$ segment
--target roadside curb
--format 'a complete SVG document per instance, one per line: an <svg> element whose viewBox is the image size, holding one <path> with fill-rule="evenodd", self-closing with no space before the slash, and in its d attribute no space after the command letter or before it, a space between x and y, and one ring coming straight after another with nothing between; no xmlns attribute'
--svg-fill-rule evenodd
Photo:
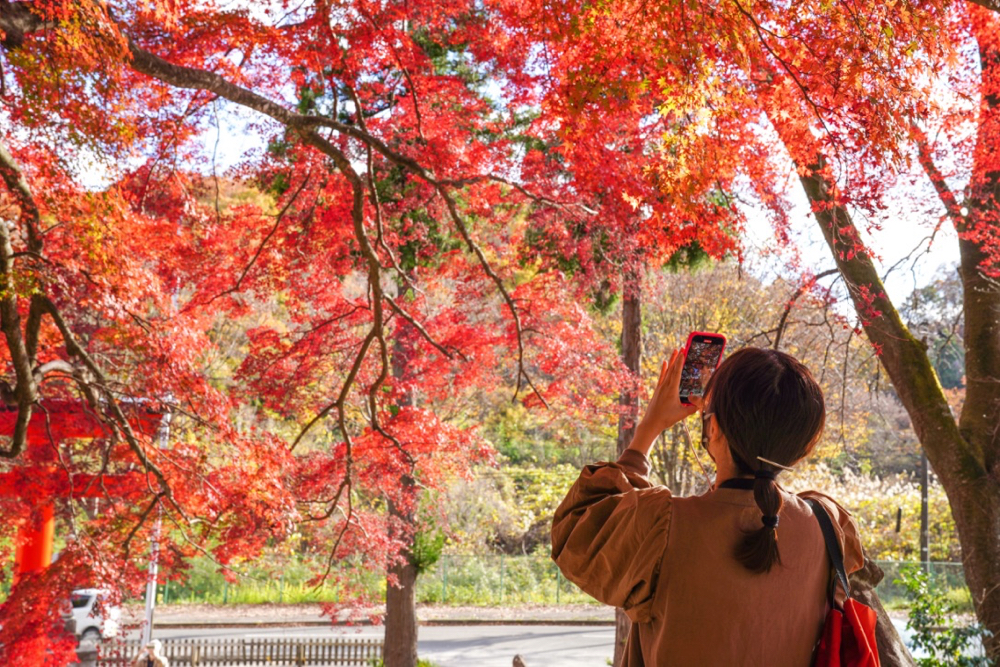
<svg viewBox="0 0 1000 667"><path fill-rule="evenodd" d="M263 628L322 627L326 626L345 627L365 627L374 625L368 619L354 623L332 622L320 620L305 620L303 621L239 621L217 622L154 622L153 629L187 629L240 628L252 629ZM505 625L524 626L614 626L614 620L576 619L555 619L549 620L535 619L435 619L418 621L420 626L501 626Z"/></svg>

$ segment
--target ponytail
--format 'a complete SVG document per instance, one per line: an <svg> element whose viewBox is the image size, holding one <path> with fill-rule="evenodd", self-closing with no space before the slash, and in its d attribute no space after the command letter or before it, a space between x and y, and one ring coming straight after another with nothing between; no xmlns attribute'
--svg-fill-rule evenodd
<svg viewBox="0 0 1000 667"><path fill-rule="evenodd" d="M782 564L778 548L777 529L779 521L779 514L783 501L774 479L774 473L768 470L760 470L755 473L753 489L755 502L762 512L762 528L745 532L741 541L737 543L734 553L736 560L752 572L760 574L769 572L775 564Z"/></svg>

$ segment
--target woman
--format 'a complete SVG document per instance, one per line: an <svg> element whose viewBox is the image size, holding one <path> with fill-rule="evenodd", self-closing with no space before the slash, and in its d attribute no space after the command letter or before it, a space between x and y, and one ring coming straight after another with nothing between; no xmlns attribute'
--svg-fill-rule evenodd
<svg viewBox="0 0 1000 667"><path fill-rule="evenodd" d="M169 667L169 661L162 651L162 642L156 638L147 643L143 649L134 659L132 663L133 667Z"/></svg>
<svg viewBox="0 0 1000 667"><path fill-rule="evenodd" d="M804 497L819 499L833 520L849 573L862 567L863 556L856 526L848 513L828 497L812 491L797 495L783 491L774 478L809 454L822 434L825 416L822 392L808 370L791 356L773 350L746 348L732 354L708 381L705 403L687 407L679 401L679 382L685 355L676 350L662 368L658 386L628 448L616 462L587 466L555 513L552 534L553 557L566 577L602 602L622 608L634 623L625 650L624 665L715 665L808 666L825 619L832 575L821 530ZM703 441L717 468L715 485L701 497L674 497L667 488L649 484L647 453L658 434L703 409Z"/></svg>

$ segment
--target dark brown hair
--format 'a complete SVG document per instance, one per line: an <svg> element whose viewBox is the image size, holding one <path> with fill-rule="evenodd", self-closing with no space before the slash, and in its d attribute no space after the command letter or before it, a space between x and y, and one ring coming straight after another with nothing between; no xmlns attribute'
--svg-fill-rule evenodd
<svg viewBox="0 0 1000 667"><path fill-rule="evenodd" d="M807 368L789 354L773 350L749 347L738 350L727 358L712 376L706 389L710 404L706 408L727 440L733 459L741 475L764 474L755 478L753 488L754 498L764 517L777 517L783 502L774 480L766 477L769 473L777 474L781 470L759 460L758 456L787 467L809 454L822 433L825 420L825 406L822 391ZM735 550L735 558L753 573L765 573L781 561L778 549L776 519L762 519L762 528L745 533Z"/></svg>

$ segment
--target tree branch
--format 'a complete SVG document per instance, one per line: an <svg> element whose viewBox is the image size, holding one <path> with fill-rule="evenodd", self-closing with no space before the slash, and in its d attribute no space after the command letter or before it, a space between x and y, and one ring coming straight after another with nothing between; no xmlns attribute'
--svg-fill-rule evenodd
<svg viewBox="0 0 1000 667"><path fill-rule="evenodd" d="M437 342L416 319L399 306L392 297L386 296L386 300L390 307L408 322L421 334L424 339L447 358L454 359L453 350L464 362L469 360L459 349L452 346L451 351L446 348Z"/></svg>
<svg viewBox="0 0 1000 667"><path fill-rule="evenodd" d="M28 353L28 347L22 334L14 271L13 245L8 225L0 220L0 328L4 335L15 373L15 382L12 393L18 408L18 412L10 447L0 451L0 458L16 458L24 447L33 407L38 397L33 371L34 360ZM4 146L0 142L0 172L8 189L20 205L22 220L37 215L37 207L17 165Z"/></svg>
<svg viewBox="0 0 1000 667"><path fill-rule="evenodd" d="M312 171L308 172L300 185L279 212L275 219L273 226L261 241L247 265L245 266L236 282L229 288L213 297L209 302L210 304L217 299L240 290L243 281L262 253L267 244L277 231L283 218L289 209L309 182Z"/></svg>
<svg viewBox="0 0 1000 667"><path fill-rule="evenodd" d="M26 232L28 250L33 253L40 253L43 245L38 232L40 224L40 213L29 186L19 166L4 144L0 141L0 175L3 179L9 192L13 195L21 210L21 221Z"/></svg>
<svg viewBox="0 0 1000 667"><path fill-rule="evenodd" d="M961 213L961 208L943 175L937 167L933 159L933 155L925 132L915 124L911 124L911 129L917 144L919 161L935 189L946 211L948 217L952 222L957 232L963 232L966 226L966 217Z"/></svg>
<svg viewBox="0 0 1000 667"><path fill-rule="evenodd" d="M43 309L53 320L61 334L68 354L78 358L98 381L114 417L114 424L124 435L129 447L148 471L152 472L158 481L163 496L167 498L179 513L187 519L186 514L174 501L170 487L162 471L149 457L133 431L118 402L109 388L109 384L102 370L77 341L72 331L53 302L48 297L39 297Z"/></svg>
<svg viewBox="0 0 1000 667"><path fill-rule="evenodd" d="M799 287L786 303L778 325L774 331L775 335L775 339L772 347L775 351L779 349L781 338L786 326L791 311L796 301L820 279L832 275L839 273L839 269L830 269L813 276Z"/></svg>
<svg viewBox="0 0 1000 667"><path fill-rule="evenodd" d="M1000 0L967 0L970 2L995 12L1000 13Z"/></svg>

